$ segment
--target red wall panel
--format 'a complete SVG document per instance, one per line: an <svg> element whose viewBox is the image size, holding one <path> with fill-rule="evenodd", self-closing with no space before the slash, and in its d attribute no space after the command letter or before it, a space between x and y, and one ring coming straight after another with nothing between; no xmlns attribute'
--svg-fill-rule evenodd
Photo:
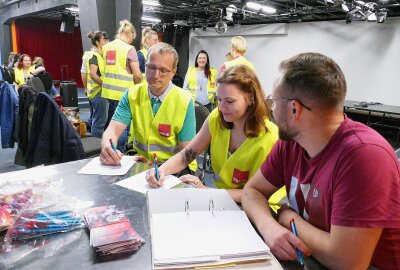
<svg viewBox="0 0 400 270"><path fill-rule="evenodd" d="M44 60L45 68L52 76L54 80L75 80L78 85L82 87L80 72L81 62L83 52L81 38L80 28L76 26L73 34L65 33L60 32L61 21L35 18L23 18L16 21L17 45L20 53L27 53L32 57L32 61L35 56L41 56Z"/></svg>

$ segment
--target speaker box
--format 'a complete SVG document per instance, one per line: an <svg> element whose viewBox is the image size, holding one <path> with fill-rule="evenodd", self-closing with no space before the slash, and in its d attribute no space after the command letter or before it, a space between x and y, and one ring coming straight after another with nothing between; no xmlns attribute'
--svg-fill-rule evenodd
<svg viewBox="0 0 400 270"><path fill-rule="evenodd" d="M60 32L71 33L75 32L74 31L75 20L75 16L71 14L62 14L62 21L60 29Z"/></svg>
<svg viewBox="0 0 400 270"><path fill-rule="evenodd" d="M60 95L62 96L63 100L63 106L66 107L78 107L78 106L77 86L75 82L61 82L60 85Z"/></svg>

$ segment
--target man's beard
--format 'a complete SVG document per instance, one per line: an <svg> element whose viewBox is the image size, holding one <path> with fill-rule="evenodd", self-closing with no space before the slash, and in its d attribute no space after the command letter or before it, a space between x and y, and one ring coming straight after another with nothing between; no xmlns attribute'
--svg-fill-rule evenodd
<svg viewBox="0 0 400 270"><path fill-rule="evenodd" d="M281 127L278 124L279 137L280 139L285 141L289 141L293 140L293 139L297 134L297 132L289 130L285 130Z"/></svg>

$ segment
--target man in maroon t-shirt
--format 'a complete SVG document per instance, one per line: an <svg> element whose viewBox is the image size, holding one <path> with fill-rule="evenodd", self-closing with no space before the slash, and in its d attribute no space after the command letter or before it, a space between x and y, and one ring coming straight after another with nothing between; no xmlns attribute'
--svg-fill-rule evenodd
<svg viewBox="0 0 400 270"><path fill-rule="evenodd" d="M281 137L260 169L245 186L242 201L246 213L255 224L274 254L282 260L292 260L297 259L296 247L306 255L312 255L319 261L330 269L365 269L370 265L380 269L400 269L400 182L399 163L391 146L376 132L363 124L348 119L342 110L346 92L346 84L344 76L338 65L331 59L323 55L314 53L307 53L294 56L280 64L280 75L275 83L272 95L269 99ZM282 207L276 221L272 217L266 200L284 184L286 188L291 207ZM298 237L294 236L289 229L291 219L294 219L297 227Z"/></svg>

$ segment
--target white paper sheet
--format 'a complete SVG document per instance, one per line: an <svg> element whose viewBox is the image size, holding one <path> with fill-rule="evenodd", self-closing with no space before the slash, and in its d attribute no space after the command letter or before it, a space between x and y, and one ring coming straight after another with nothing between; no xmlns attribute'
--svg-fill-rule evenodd
<svg viewBox="0 0 400 270"><path fill-rule="evenodd" d="M148 185L146 180L145 177L147 171L143 172L123 180L116 183L114 184L145 194L149 190L155 189ZM166 176L162 187L157 188L159 189L169 189L182 182L176 177L171 175L167 175L169 176Z"/></svg>
<svg viewBox="0 0 400 270"><path fill-rule="evenodd" d="M258 257L269 258L269 248L257 234L243 211L189 211L189 213L182 212L161 214L152 214L152 226L151 228L154 264L185 262L190 263L197 261L217 258L237 261L247 260L250 258ZM173 248L170 247L173 242Z"/></svg>
<svg viewBox="0 0 400 270"><path fill-rule="evenodd" d="M78 172L78 174L85 174L106 175L125 175L132 166L136 161L134 156L123 156L121 161L120 166L114 166L102 165L98 156L94 158L82 168Z"/></svg>

